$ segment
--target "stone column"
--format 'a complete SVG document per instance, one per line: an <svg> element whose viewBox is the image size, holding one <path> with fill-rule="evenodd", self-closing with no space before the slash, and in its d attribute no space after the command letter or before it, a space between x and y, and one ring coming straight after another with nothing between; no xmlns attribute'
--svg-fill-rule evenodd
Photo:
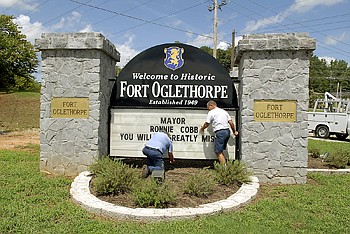
<svg viewBox="0 0 350 234"><path fill-rule="evenodd" d="M240 84L240 114L241 158L259 179L263 183L297 184L306 182L308 151L307 153L308 137L307 122L308 100L309 62L310 56L316 45L315 39L310 39L306 33L289 33L285 34L264 34L244 36L238 44L236 62L238 64ZM258 121L254 120L254 103L260 100L296 101L296 122L286 122L274 121L270 122Z"/></svg>
<svg viewBox="0 0 350 234"><path fill-rule="evenodd" d="M40 170L56 175L74 176L81 172L86 170L97 156L108 155L109 109L110 97L115 80L115 65L120 59L119 53L111 42L99 33L50 33L42 35L41 39L36 39L36 47L41 51L42 63L42 80L40 116ZM75 116L71 117L63 116L52 116L52 102L58 100L64 100L71 101L71 106L63 104L59 113L66 113L64 108L77 108L74 100L84 100L87 105L84 111L88 111L88 115L82 118ZM79 114L80 110L72 113Z"/></svg>

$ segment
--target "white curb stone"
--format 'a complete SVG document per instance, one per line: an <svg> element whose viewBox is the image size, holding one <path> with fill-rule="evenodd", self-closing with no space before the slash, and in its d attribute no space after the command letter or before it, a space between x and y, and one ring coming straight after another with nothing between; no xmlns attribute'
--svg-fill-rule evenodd
<svg viewBox="0 0 350 234"><path fill-rule="evenodd" d="M321 172L336 173L350 173L350 169L307 169L308 172Z"/></svg>
<svg viewBox="0 0 350 234"><path fill-rule="evenodd" d="M79 174L74 180L71 185L70 193L74 201L90 211L98 214L104 216L115 218L143 220L157 220L187 218L193 218L202 215L206 215L237 208L250 201L256 196L259 186L259 181L257 177L251 177L252 182L249 184L243 184L239 190L228 198L227 199L211 203L199 205L198 207L190 208L168 208L164 209L144 208L131 208L119 206L103 201L99 199L90 193L89 185L91 178L91 172L85 171Z"/></svg>

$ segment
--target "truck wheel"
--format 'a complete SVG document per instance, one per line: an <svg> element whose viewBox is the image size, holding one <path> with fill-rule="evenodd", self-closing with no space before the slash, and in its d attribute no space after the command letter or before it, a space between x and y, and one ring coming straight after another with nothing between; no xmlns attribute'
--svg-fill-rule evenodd
<svg viewBox="0 0 350 234"><path fill-rule="evenodd" d="M346 134L341 134L337 133L339 134L335 134L338 140L344 140L350 135Z"/></svg>
<svg viewBox="0 0 350 234"><path fill-rule="evenodd" d="M319 138L328 138L330 134L329 135L329 130L327 126L319 126L318 128L317 126L316 132L316 136Z"/></svg>

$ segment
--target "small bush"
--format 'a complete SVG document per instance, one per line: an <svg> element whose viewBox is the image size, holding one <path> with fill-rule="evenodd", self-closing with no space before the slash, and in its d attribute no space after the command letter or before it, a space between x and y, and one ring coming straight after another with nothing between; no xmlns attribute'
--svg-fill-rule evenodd
<svg viewBox="0 0 350 234"><path fill-rule="evenodd" d="M345 168L350 162L350 152L347 151L343 149L338 149L334 151L336 152L330 154L325 160L325 161L327 164L336 168Z"/></svg>
<svg viewBox="0 0 350 234"><path fill-rule="evenodd" d="M206 197L211 194L213 193L213 189L216 182L212 172L207 169L202 169L204 170L201 170L197 173L189 177L187 181L184 186L184 193L187 194L200 197Z"/></svg>
<svg viewBox="0 0 350 234"><path fill-rule="evenodd" d="M310 147L309 147L308 151L309 155L313 158L319 158L320 156L320 150L318 148Z"/></svg>
<svg viewBox="0 0 350 234"><path fill-rule="evenodd" d="M167 208L169 204L176 204L176 195L169 187L168 183L165 180L163 183L159 183L155 180L150 178L151 179L144 180L144 182L135 188L132 193L134 202L136 206L143 207Z"/></svg>
<svg viewBox="0 0 350 234"><path fill-rule="evenodd" d="M107 157L102 157L93 164L90 167L91 172L95 174L92 186L98 195L117 195L121 193L125 193L131 191L134 186L139 183L140 180L139 175L136 170L128 165L119 160L114 161Z"/></svg>
<svg viewBox="0 0 350 234"><path fill-rule="evenodd" d="M253 173L250 173L242 162L238 160L232 161L234 160L228 160L226 164L226 165L221 164L217 162L214 162L214 170L216 179L220 184L227 185L227 186L233 184L237 183L238 184L247 183L251 182L250 177Z"/></svg>

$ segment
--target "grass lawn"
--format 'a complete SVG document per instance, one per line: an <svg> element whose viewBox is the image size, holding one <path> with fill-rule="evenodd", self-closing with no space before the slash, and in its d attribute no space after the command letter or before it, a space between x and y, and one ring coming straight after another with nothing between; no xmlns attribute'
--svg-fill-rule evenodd
<svg viewBox="0 0 350 234"><path fill-rule="evenodd" d="M282 186L270 185L262 185L255 200L239 210L188 220L143 223L137 222L106 219L87 212L86 210L72 202L69 191L72 178L58 177L50 177L39 172L39 145L29 145L28 147L15 150L0 150L0 233L121 233L159 233L163 234L172 233L203 233L207 234L216 233L336 233L350 233L350 197L349 190L350 178L349 174L338 175L334 174L330 175L315 173L309 174L309 183L304 185L286 185ZM11 130L19 130L31 128L39 128L40 93L18 93L6 94L0 93L0 131ZM345 149L350 151L350 144L339 143L310 140L309 145L319 148L321 153L330 152L337 147L346 147Z"/></svg>
<svg viewBox="0 0 350 234"><path fill-rule="evenodd" d="M345 151L350 152L350 146L349 142L330 141L321 140L317 140L309 139L308 142L308 148L311 149L319 149L320 154L325 154L326 152L330 152L328 153L333 154L340 150L344 150Z"/></svg>
<svg viewBox="0 0 350 234"><path fill-rule="evenodd" d="M21 130L31 128L39 128L40 106L40 93L28 92L19 92L17 93L9 93L11 94L4 93L0 93L0 131L6 131Z"/></svg>
<svg viewBox="0 0 350 234"><path fill-rule="evenodd" d="M19 150L15 151L5 150L0 150L0 233L163 233L298 233L350 233L350 196L349 191L350 175L329 175L313 173L309 175L310 183L304 185L262 186L255 201L238 210L226 213L202 217L192 220L180 220L176 221L143 223L128 221L109 220L89 213L79 206L73 203L70 197L69 190L72 179L61 177L50 177L39 172L39 146L30 144L30 151Z"/></svg>

